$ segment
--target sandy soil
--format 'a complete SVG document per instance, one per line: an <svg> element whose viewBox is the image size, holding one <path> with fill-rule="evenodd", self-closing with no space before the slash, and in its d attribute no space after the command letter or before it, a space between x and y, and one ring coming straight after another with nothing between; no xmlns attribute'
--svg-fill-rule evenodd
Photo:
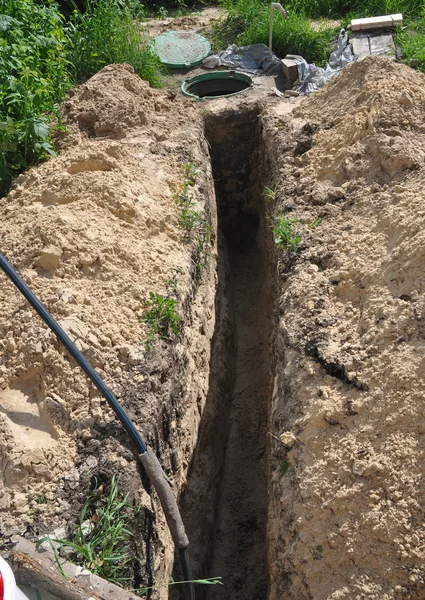
<svg viewBox="0 0 425 600"><path fill-rule="evenodd" d="M268 528L270 600L424 599L424 415L425 221L425 77L385 58L370 58L351 64L323 90L300 102L281 100L266 90L211 104L210 116L250 105L259 121L260 169L249 170L240 156L242 145L231 147L222 168L231 171L236 157L242 168L218 184L235 215L249 196L241 185L258 186L251 174L277 192L264 210L270 219L283 211L293 217L302 240L297 253L281 252L269 257L274 269L276 324L272 338L274 385L268 436L270 467ZM60 141L61 155L20 177L8 197L0 200L0 247L124 403L154 447L178 491L184 484L208 393L217 286L216 251L217 226L212 176L199 106L170 91L153 91L125 66L109 66L77 90L61 108L67 132ZM5 277L0 280L0 529L3 540L16 531L33 536L74 519L92 475L106 478L119 471L125 488L142 502L143 578L170 573L173 555L162 515L147 483L142 483L129 442L108 409ZM194 192L196 204L211 225L212 239L208 266L201 281L196 276L194 247L183 244L173 195L183 180L183 164L193 160L201 169ZM140 341L144 331L140 321L149 291L167 293L166 279L173 278L184 328L174 345L163 343L148 357ZM241 338L247 321L266 347L248 305L249 267L241 256L232 266L248 270L238 274L236 309ZM222 499L233 485L233 475L247 455L235 453L233 464L224 466ZM227 407L225 428L230 432L230 450L238 444L238 428ZM242 373L246 366L242 355L257 352L249 342L234 359ZM238 388L234 389L234 409L243 411ZM236 550L229 542L230 554L249 554L249 546ZM212 430L206 444L222 443ZM249 292L261 295L259 281ZM218 502L215 512L231 511ZM267 309L258 297L257 313ZM49 499L47 504L36 503L40 495Z"/></svg>
<svg viewBox="0 0 425 600"><path fill-rule="evenodd" d="M280 284L277 370L271 425L276 436L283 434L282 442L274 440L273 452L275 459L269 524L272 598L356 599L425 598L423 564L425 557L424 498L424 374L425 349L423 328L425 236L424 186L425 180L425 76L386 59L379 58L354 63L322 90L302 102L294 116L306 122L294 157L282 161L279 207L299 219L297 229L304 238L298 256L279 259ZM274 153L285 155L286 136L277 134Z"/></svg>
<svg viewBox="0 0 425 600"><path fill-rule="evenodd" d="M72 93L60 111L67 132L59 142L59 156L19 177L8 197L1 200L0 240L3 252L120 399L158 454L178 489L185 475L185 458L196 440L197 425L208 382L207 352L214 327L214 278L215 216L211 209L212 183L200 119L195 105L172 92L151 90L127 65L107 67ZM74 520L92 476L101 477L121 473L121 486L146 504L146 518L153 519L157 509L145 491L130 444L108 407L9 281L2 275L0 283L0 527L3 541L14 532L24 533L30 525L32 535L42 534ZM184 163L197 163L200 172L193 191L195 204L211 225L211 245L207 255L211 266L200 279L196 274L196 246L185 243L177 222L178 210L173 197L184 179ZM178 313L185 325L176 344L163 343L148 355L142 343L145 331L141 322L150 290L168 295L171 287L178 302ZM154 538L159 557L150 549L149 570L171 568L173 554L167 535L157 544L165 523L159 512ZM146 547L153 541L145 534Z"/></svg>

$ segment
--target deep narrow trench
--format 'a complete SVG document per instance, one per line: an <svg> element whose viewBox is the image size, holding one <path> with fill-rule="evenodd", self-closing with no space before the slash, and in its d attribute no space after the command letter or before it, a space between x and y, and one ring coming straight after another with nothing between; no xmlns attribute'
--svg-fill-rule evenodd
<svg viewBox="0 0 425 600"><path fill-rule="evenodd" d="M218 291L216 301L217 319L212 351L209 393L201 423L199 436L186 487L182 495L181 504L189 536L195 577L221 576L224 586L197 586L197 598L205 600L257 600L267 598L266 534L267 518L267 466L266 435L271 382L271 358L269 348L271 328L271 290L266 249L266 228L264 223L261 199L262 184L259 169L259 121L256 109L206 119L205 133L209 142L219 217Z"/></svg>

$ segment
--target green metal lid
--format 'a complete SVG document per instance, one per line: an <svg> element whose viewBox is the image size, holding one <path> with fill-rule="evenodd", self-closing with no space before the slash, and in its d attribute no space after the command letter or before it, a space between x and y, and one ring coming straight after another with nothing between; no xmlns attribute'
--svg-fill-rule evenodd
<svg viewBox="0 0 425 600"><path fill-rule="evenodd" d="M169 31L155 37L151 42L151 49L159 56L161 63L170 68L188 68L197 66L211 53L211 47L207 39L196 33L184 31Z"/></svg>

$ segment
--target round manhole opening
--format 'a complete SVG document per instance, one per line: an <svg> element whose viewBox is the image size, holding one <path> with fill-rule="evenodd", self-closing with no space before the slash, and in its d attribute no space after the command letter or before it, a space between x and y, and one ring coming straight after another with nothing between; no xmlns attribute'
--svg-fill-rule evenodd
<svg viewBox="0 0 425 600"><path fill-rule="evenodd" d="M252 79L248 75L241 73L232 71L230 72L221 71L217 72L213 72L196 76L188 80L182 82L181 89L184 95L197 99L213 99L225 96L229 96L237 94L252 87Z"/></svg>

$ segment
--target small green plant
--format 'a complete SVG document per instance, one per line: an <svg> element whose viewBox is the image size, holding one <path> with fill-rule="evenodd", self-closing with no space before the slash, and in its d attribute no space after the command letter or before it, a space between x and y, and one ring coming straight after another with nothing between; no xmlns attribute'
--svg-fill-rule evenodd
<svg viewBox="0 0 425 600"><path fill-rule="evenodd" d="M265 187L263 192L263 196L266 203L266 204L270 204L274 202L276 199L277 194L278 190L278 185L277 183L273 185L273 188Z"/></svg>
<svg viewBox="0 0 425 600"><path fill-rule="evenodd" d="M196 256L194 260L197 278L200 278L205 267L209 256L209 249L211 238L211 227L207 224L200 211L196 209L191 190L195 185L200 171L196 164L189 162L184 165L184 169L185 177L178 193L174 196L176 203L180 210L178 218L178 223L184 234L184 238L186 242L196 242Z"/></svg>
<svg viewBox="0 0 425 600"><path fill-rule="evenodd" d="M164 296L158 293L150 292L150 298L147 303L148 309L145 313L141 321L147 325L148 329L147 337L145 341L145 347L149 350L151 349L154 341L157 337L163 340L170 340L173 334L178 335L180 324L180 319L176 312L177 300L173 298Z"/></svg>
<svg viewBox="0 0 425 600"><path fill-rule="evenodd" d="M200 211L196 210L192 194L190 190L195 184L200 171L195 164L191 162L184 165L184 169L185 177L183 182L180 186L180 191L174 195L176 203L180 210L178 221L179 226L184 231L185 241L192 241L196 235L202 224L202 216Z"/></svg>
<svg viewBox="0 0 425 600"><path fill-rule="evenodd" d="M185 179L190 186L194 186L196 182L197 178L199 174L199 170L195 163L190 162L184 165Z"/></svg>
<svg viewBox="0 0 425 600"><path fill-rule="evenodd" d="M44 495L39 495L36 499L36 503L40 505L41 504L47 504L49 503L49 499Z"/></svg>
<svg viewBox="0 0 425 600"><path fill-rule="evenodd" d="M180 585L188 583L193 583L203 585L224 585L221 580L221 577L216 577L186 581L175 581L170 575L170 580L168 583L160 584L148 587L140 588L132 590L135 594L142 595L148 592L148 591L158 589L164 587L168 587L174 585Z"/></svg>
<svg viewBox="0 0 425 600"><path fill-rule="evenodd" d="M70 558L73 562L114 583L120 585L129 579L129 564L132 559L130 548L131 533L129 529L130 522L134 518L135 510L127 501L127 497L118 491L117 480L114 476L111 481L108 497L93 494L88 497L82 509L73 541L67 540L54 540L48 537L40 540L39 544L45 541L56 542L59 546L71 548L73 552ZM56 561L60 560L56 552Z"/></svg>
<svg viewBox="0 0 425 600"><path fill-rule="evenodd" d="M158 10L158 17L163 20L164 18L165 20L168 16L168 10L166 7L162 6L160 6Z"/></svg>
<svg viewBox="0 0 425 600"><path fill-rule="evenodd" d="M272 226L272 229L275 245L280 248L296 249L301 241L302 237L294 235L293 228L297 222L296 219L289 218L282 214L280 214L275 222Z"/></svg>
<svg viewBox="0 0 425 600"><path fill-rule="evenodd" d="M318 227L318 226L322 224L326 217L319 217L313 221L310 226L312 228Z"/></svg>

